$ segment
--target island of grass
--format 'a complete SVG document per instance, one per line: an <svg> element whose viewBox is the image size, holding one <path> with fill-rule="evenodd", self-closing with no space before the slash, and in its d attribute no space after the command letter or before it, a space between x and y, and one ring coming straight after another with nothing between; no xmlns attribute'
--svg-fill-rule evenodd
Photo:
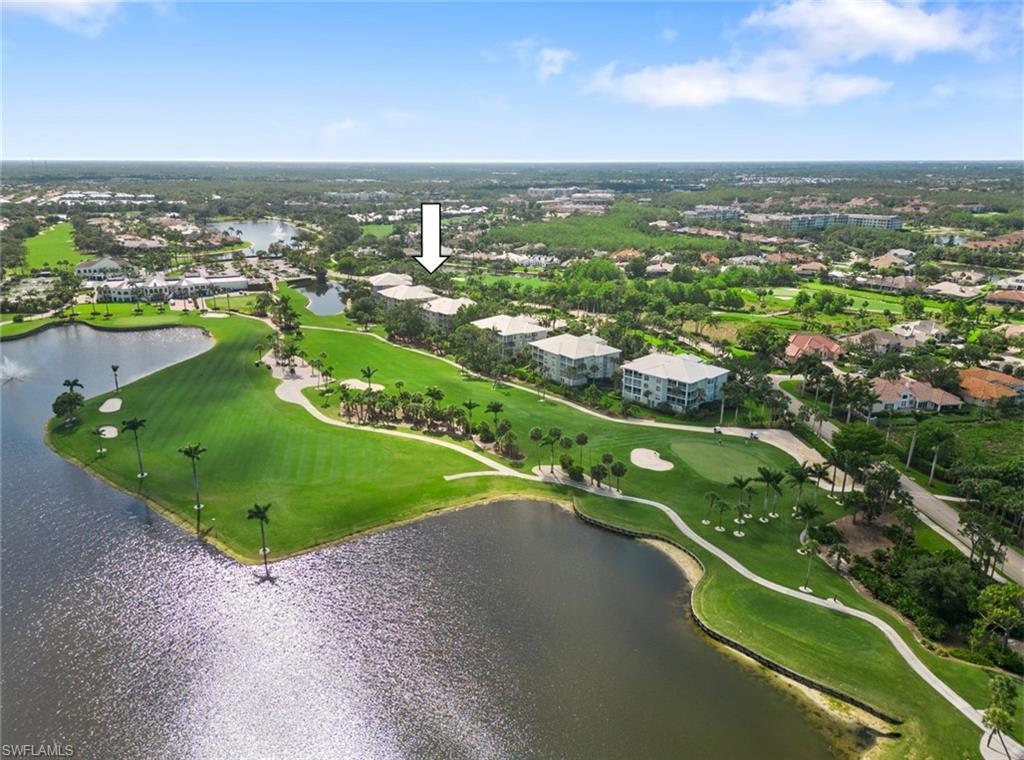
<svg viewBox="0 0 1024 760"><path fill-rule="evenodd" d="M217 526L204 537L244 562L259 561L259 534L245 512L255 502L274 504L267 540L274 559L446 508L514 494L577 503L579 509L608 523L663 536L695 553L706 569L694 593L700 614L712 627L795 671L839 689L901 719L899 740L884 740L877 752L886 757L970 756L977 752L979 730L914 673L875 627L837 612L816 608L753 584L677 531L661 513L645 506L580 492L570 487L497 475L448 480L444 477L488 469L469 455L470 441L452 441L468 453L419 440L327 424L299 405L285 403L274 395L278 383L257 359L265 354L271 329L262 322L239 316L214 320L176 313L170 323L205 328L217 341L210 351L121 388L118 419L145 418L141 439L147 477L140 481L130 434L107 442L108 453L98 458L92 429L111 420L97 410L110 393L88 400L72 427L54 420L48 429L51 446L101 477L155 505L186 528L195 524L190 464L177 449L198 440L208 449L199 465L205 527ZM389 344L372 333L359 333L340 315L317 327L305 312L303 347L309 356L325 353L337 379L358 378L366 364L376 369L373 381L392 389L400 379L408 388L438 387L449 404L471 399L479 404L477 420L491 401L501 402L527 453L525 462L494 462L525 473L546 457L526 437L530 427L559 427L568 435L585 432L590 440L572 455L588 461L607 452L627 463L633 448L652 448L674 467L662 473L631 467L622 483L623 491L665 503L706 539L764 578L793 589L802 583L808 562L796 553L801 525L787 516L796 494L784 488L779 507L784 518L751 526L742 540L703 523L709 492L735 503L741 498L730 478L755 475L759 466L783 468L793 461L785 452L763 443L676 428L652 428L599 417L515 387L469 376L441 359ZM846 580L821 563L813 563L814 594L837 599L891 623L928 668L979 709L987 703L987 670L928 652L894 613L860 596ZM335 397L324 398L312 387L305 396L316 410L342 423ZM824 522L839 515L839 506L819 493ZM761 491L757 492L753 507L760 513Z"/></svg>

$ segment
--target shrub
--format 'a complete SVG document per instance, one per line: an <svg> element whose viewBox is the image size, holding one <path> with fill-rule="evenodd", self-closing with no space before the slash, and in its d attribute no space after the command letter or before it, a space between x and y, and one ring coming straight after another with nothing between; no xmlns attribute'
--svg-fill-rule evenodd
<svg viewBox="0 0 1024 760"><path fill-rule="evenodd" d="M816 525L810 527L809 536L821 544L827 545L831 545L843 542L844 537L841 531L833 525Z"/></svg>

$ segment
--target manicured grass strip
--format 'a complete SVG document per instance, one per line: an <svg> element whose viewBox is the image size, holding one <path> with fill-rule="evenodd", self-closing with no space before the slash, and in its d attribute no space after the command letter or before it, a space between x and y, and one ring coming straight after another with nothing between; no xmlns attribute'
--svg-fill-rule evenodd
<svg viewBox="0 0 1024 760"><path fill-rule="evenodd" d="M63 222L41 232L36 236L25 240L27 252L26 263L26 269L51 269L57 267L59 261L67 261L72 267L78 263L91 257L92 255L78 251L74 244L73 237L73 229L70 222Z"/></svg>

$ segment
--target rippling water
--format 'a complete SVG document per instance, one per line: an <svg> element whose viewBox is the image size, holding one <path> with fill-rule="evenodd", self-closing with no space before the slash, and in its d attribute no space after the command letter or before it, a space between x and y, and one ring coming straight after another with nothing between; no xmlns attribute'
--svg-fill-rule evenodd
<svg viewBox="0 0 1024 760"><path fill-rule="evenodd" d="M198 352L210 344L194 330L105 335L74 326L1 346L4 357L24 372L2 389L2 713L3 742L71 742L78 757L99 758L661 758L827 758L829 750L795 704L754 674L708 646L685 619L685 587L674 565L653 549L582 525L554 505L512 502L451 513L274 564L275 583L261 583L258 570L239 566L50 452L42 443L42 426L64 377L80 377L89 396L112 387L109 364L120 363L122 381Z"/></svg>

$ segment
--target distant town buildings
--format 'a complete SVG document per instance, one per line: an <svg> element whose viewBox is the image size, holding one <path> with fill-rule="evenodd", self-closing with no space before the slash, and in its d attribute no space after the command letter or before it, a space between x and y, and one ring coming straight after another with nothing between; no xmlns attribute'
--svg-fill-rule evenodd
<svg viewBox="0 0 1024 760"><path fill-rule="evenodd" d="M897 215L882 215L847 213L819 213L815 214L751 214L747 216L748 221L755 223L784 225L791 231L814 230L826 229L831 226L850 226L877 229L901 229L902 225L901 218Z"/></svg>
<svg viewBox="0 0 1024 760"><path fill-rule="evenodd" d="M679 355L653 353L622 365L622 398L651 407L666 406L677 412L691 410L706 402L718 400L729 374L725 369L705 363L698 357L683 354Z"/></svg>
<svg viewBox="0 0 1024 760"><path fill-rule="evenodd" d="M607 344L605 340L593 334L578 336L570 334L563 334L531 342L534 363L538 370L544 377L568 386L583 386L592 380L611 379L617 369L621 351Z"/></svg>

